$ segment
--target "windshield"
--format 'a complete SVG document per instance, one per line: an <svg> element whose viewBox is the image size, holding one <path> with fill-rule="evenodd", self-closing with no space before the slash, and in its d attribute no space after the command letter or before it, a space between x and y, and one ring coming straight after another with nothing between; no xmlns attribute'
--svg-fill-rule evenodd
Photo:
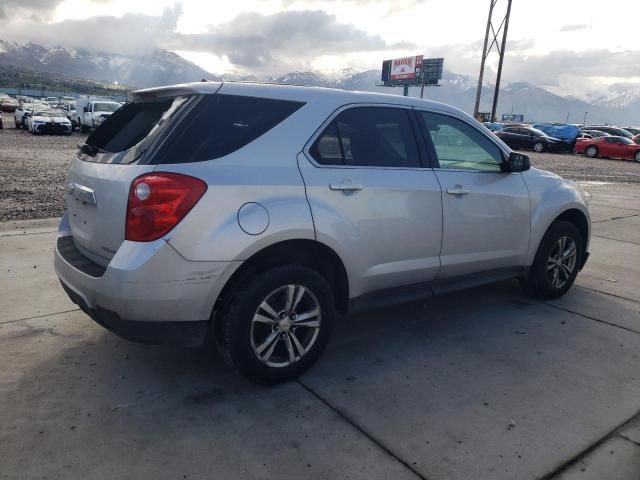
<svg viewBox="0 0 640 480"><path fill-rule="evenodd" d="M624 129L618 129L620 136L628 138L628 139L633 138L634 135L628 131Z"/></svg>
<svg viewBox="0 0 640 480"><path fill-rule="evenodd" d="M94 111L97 112L115 112L119 107L120 109L120 104L116 103L95 103L94 106Z"/></svg>

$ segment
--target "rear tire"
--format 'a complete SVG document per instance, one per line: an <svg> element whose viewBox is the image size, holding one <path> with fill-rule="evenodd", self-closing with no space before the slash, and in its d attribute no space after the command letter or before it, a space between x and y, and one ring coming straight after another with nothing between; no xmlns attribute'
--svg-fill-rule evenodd
<svg viewBox="0 0 640 480"><path fill-rule="evenodd" d="M84 124L80 124L80 132L83 133L88 133L90 129L86 126Z"/></svg>
<svg viewBox="0 0 640 480"><path fill-rule="evenodd" d="M638 151L637 151L634 157L634 159L636 162L640 162L640 150Z"/></svg>
<svg viewBox="0 0 640 480"><path fill-rule="evenodd" d="M540 153L544 151L544 144L541 142L536 142L533 146L533 150L538 153Z"/></svg>
<svg viewBox="0 0 640 480"><path fill-rule="evenodd" d="M300 265L292 264L273 268L255 276L248 276L232 294L219 313L221 325L217 341L226 362L250 379L260 383L275 384L295 379L311 367L322 353L329 339L335 314L333 295L325 279L315 271Z"/></svg>
<svg viewBox="0 0 640 480"><path fill-rule="evenodd" d="M564 295L572 286L580 268L584 254L582 239L579 231L574 224L564 221L557 221L551 225L543 237L528 275L522 279L522 284L525 291L532 296L543 299L553 299Z"/></svg>

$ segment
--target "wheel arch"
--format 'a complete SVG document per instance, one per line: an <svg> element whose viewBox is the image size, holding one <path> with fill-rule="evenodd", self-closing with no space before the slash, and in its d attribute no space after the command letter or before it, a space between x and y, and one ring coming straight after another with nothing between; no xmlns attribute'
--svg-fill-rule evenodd
<svg viewBox="0 0 640 480"><path fill-rule="evenodd" d="M313 269L322 275L331 287L334 296L336 308L342 313L346 312L348 304L349 292L349 283L346 269L341 259L335 251L323 243L316 240L302 239L295 239L282 241L272 244L258 251L246 260L242 264L232 275L223 287L214 304L212 315L214 331L215 334L219 333L220 322L215 322L215 314L223 308L225 300L230 296L230 292L239 287L249 276L256 275L273 267L289 263L297 263Z"/></svg>
<svg viewBox="0 0 640 480"><path fill-rule="evenodd" d="M590 224L587 215L581 210L577 208L569 208L554 217L544 230L537 241L535 247L532 251L534 258L544 236L554 224L560 221L565 221L574 225L578 230L580 234L583 250L586 253L588 249L590 234Z"/></svg>

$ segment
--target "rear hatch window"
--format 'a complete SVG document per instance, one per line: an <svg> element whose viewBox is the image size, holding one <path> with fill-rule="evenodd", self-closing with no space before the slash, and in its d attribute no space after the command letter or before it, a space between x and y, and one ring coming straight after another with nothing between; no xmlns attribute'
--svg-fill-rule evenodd
<svg viewBox="0 0 640 480"><path fill-rule="evenodd" d="M151 101L145 100L137 100L126 104L117 110L111 115L88 137L85 145L81 148L82 160L99 163L131 163L139 159L141 155L149 149L154 140L162 138L161 132L165 130L169 121L191 97L186 96L171 98L163 98Z"/></svg>
<svg viewBox="0 0 640 480"><path fill-rule="evenodd" d="M260 137L280 123L304 105L304 102L221 94L204 95L180 123L151 162L165 164L198 162L220 158L236 151Z"/></svg>

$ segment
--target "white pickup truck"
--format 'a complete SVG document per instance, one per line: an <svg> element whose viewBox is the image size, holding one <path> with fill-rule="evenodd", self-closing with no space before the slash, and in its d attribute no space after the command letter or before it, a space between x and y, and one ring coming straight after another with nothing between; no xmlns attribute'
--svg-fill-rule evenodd
<svg viewBox="0 0 640 480"><path fill-rule="evenodd" d="M81 132L85 133L93 129L98 125L107 117L120 108L121 104L109 99L94 98L89 97L85 98L77 98L76 105L77 124Z"/></svg>

